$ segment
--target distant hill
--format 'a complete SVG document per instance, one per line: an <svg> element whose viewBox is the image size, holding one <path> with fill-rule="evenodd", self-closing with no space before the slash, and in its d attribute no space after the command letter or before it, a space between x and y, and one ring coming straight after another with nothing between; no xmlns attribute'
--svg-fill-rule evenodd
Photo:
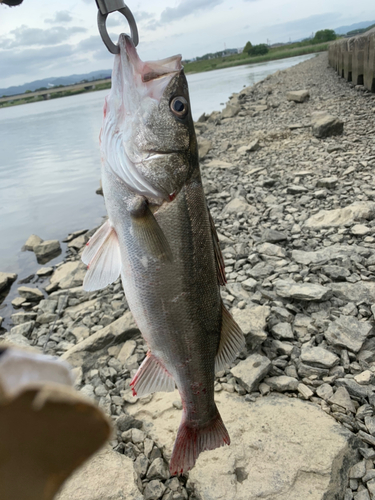
<svg viewBox="0 0 375 500"><path fill-rule="evenodd" d="M59 85L70 85L81 82L82 80L86 80L90 81L94 80L103 79L111 76L112 70L100 70L84 74L76 74L68 76L62 77L54 77L38 80L21 85L17 86L13 86L8 88L2 89L0 87L0 97L3 96L22 94L27 90L34 91L39 88L44 87L51 87Z"/></svg>
<svg viewBox="0 0 375 500"><path fill-rule="evenodd" d="M351 31L364 29L367 28L375 23L374 19L373 21L366 21L357 23L347 26L343 26L336 28L335 29L336 34L344 35Z"/></svg>

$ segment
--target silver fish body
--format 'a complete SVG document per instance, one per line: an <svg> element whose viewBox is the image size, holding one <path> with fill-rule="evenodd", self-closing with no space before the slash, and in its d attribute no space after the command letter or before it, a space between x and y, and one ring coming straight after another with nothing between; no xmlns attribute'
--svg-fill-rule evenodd
<svg viewBox="0 0 375 500"><path fill-rule="evenodd" d="M183 415L170 464L171 473L180 474L192 467L201 451L230 443L230 439L214 402L214 373L234 356L244 345L243 335L223 306L218 285L222 279L222 263L215 234L205 200L199 167L196 138L191 113L186 79L177 59L172 58L160 63L140 63L128 38L120 40L120 53L115 64L112 92L106 102L102 136L102 183L109 219L107 226L88 247L82 259L93 267L85 284L87 289L97 288L114 280L120 271L127 301L150 351L132 382L134 394L143 395L156 390L173 390L176 383L183 403ZM134 81L138 82L137 106L125 98ZM154 64L150 75L148 64ZM133 123L125 127L126 120ZM158 86L156 93L153 89L154 84ZM147 93L142 86L147 85Z"/></svg>

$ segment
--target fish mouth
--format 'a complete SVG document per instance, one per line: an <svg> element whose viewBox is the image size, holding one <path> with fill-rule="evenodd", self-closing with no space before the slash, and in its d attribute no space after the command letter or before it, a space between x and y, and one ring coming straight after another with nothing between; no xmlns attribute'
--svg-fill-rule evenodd
<svg viewBox="0 0 375 500"><path fill-rule="evenodd" d="M147 95L159 101L169 83L173 77L183 69L181 62L182 56L177 55L156 61L142 61L139 56L132 40L128 35L122 34L119 37L118 45L120 49L120 57L122 68L130 67L132 78L129 82L129 73L126 71L122 74L127 76L128 85L133 86L144 95L145 90Z"/></svg>

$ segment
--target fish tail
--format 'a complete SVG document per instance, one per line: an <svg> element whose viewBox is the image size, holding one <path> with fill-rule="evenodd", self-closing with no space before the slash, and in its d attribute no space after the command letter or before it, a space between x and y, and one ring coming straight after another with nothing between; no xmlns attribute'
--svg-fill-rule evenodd
<svg viewBox="0 0 375 500"><path fill-rule="evenodd" d="M230 445L230 437L218 411L216 407L216 414L207 424L198 427L191 425L184 414L180 425L170 461L170 471L172 475L181 475L193 467L199 455L202 451L215 449L225 444Z"/></svg>

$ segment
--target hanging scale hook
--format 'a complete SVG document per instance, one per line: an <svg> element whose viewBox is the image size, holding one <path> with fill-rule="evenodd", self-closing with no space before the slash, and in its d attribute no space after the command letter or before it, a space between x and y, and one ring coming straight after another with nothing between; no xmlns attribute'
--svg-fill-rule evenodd
<svg viewBox="0 0 375 500"><path fill-rule="evenodd" d="M97 19L99 32L104 43L110 52L114 54L119 54L119 49L118 45L113 43L107 31L106 20L109 14L116 11L121 13L127 20L129 25L132 39L135 46L137 46L139 41L137 26L134 17L129 8L125 5L124 0L95 0L98 7L98 15Z"/></svg>

